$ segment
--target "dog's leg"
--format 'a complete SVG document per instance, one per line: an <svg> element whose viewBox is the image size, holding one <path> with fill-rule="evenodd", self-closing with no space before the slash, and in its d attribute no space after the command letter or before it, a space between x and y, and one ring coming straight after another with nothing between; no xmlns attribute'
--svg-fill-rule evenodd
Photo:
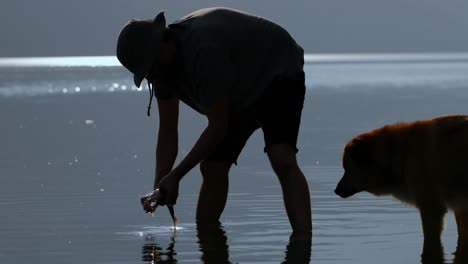
<svg viewBox="0 0 468 264"><path fill-rule="evenodd" d="M444 217L447 212L446 208L420 208L420 214L422 223L422 227L425 241L428 240L428 242L432 241L440 240L440 238L443 228L444 221Z"/></svg>
<svg viewBox="0 0 468 264"><path fill-rule="evenodd" d="M455 218L457 223L458 235L457 248L455 254L454 263L458 264L461 263L467 263L468 261L468 208L458 208L454 210Z"/></svg>
<svg viewBox="0 0 468 264"><path fill-rule="evenodd" d="M454 212L458 230L458 241L463 240L464 242L468 242L468 208L456 208L458 209L454 209Z"/></svg>
<svg viewBox="0 0 468 264"><path fill-rule="evenodd" d="M441 235L443 228L443 223L444 217L447 211L444 207L435 208L431 207L432 208L420 208L420 213L424 238L422 257L423 263L425 263L425 260L433 260L435 259L443 261L443 248L441 240Z"/></svg>

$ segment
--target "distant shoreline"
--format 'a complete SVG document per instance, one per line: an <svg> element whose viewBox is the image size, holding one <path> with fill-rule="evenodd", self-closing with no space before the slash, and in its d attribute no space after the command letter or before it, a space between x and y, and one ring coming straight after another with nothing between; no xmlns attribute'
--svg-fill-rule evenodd
<svg viewBox="0 0 468 264"><path fill-rule="evenodd" d="M366 53L344 54L305 54L304 59L306 64L339 63L347 63L398 62L424 62L433 61L437 62L448 61L452 62L459 61L468 61L468 52L457 52L455 53ZM122 67L115 56L70 56L68 57L10 57L0 58L0 68L7 67Z"/></svg>

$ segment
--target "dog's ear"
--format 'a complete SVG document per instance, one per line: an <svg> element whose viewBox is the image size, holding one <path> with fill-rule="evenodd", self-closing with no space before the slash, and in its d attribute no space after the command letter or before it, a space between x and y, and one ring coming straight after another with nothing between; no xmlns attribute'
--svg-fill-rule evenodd
<svg viewBox="0 0 468 264"><path fill-rule="evenodd" d="M371 147L370 143L365 140L361 138L355 138L348 144L347 149L348 153L352 160L359 164L371 162Z"/></svg>

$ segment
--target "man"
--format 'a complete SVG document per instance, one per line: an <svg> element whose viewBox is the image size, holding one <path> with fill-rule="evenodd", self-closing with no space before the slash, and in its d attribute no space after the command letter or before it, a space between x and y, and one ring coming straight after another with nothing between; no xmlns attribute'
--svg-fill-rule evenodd
<svg viewBox="0 0 468 264"><path fill-rule="evenodd" d="M134 74L135 85L139 87L144 79L148 80L150 95L149 114L153 92L157 99L160 118L156 154L156 166L154 188L158 188L163 193L159 205L174 205L177 199L180 179L199 163L203 179L198 202L196 218L198 224L218 224L226 202L228 190L228 174L231 166L237 159L247 140L257 128L262 128L264 135L265 149L274 171L280 180L287 214L294 234L311 234L311 214L309 190L306 180L297 163L296 156L296 146L305 91L303 51L286 30L271 21L236 10L224 8L209 8L196 11L167 26L163 12L159 13L154 20L133 19L123 28L119 36L117 47L117 57L124 66ZM190 151L177 166L173 167L178 151L178 124L179 100L207 117L208 125Z"/></svg>

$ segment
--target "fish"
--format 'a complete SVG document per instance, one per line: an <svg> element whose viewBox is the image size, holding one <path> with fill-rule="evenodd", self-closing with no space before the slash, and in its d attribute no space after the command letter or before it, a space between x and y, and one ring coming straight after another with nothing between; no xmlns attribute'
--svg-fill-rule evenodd
<svg viewBox="0 0 468 264"><path fill-rule="evenodd" d="M175 231L176 227L176 226L178 222L178 218L175 215L174 210L174 206L170 205L167 206L173 221L173 226Z"/></svg>
<svg viewBox="0 0 468 264"><path fill-rule="evenodd" d="M142 205L145 212L151 214L153 214L159 205L158 201L162 195L159 189L157 189L150 193L145 195L140 198L141 205ZM175 216L174 207L173 205L167 205L167 207L171 216L173 221L174 229L175 230L178 222L178 218Z"/></svg>

